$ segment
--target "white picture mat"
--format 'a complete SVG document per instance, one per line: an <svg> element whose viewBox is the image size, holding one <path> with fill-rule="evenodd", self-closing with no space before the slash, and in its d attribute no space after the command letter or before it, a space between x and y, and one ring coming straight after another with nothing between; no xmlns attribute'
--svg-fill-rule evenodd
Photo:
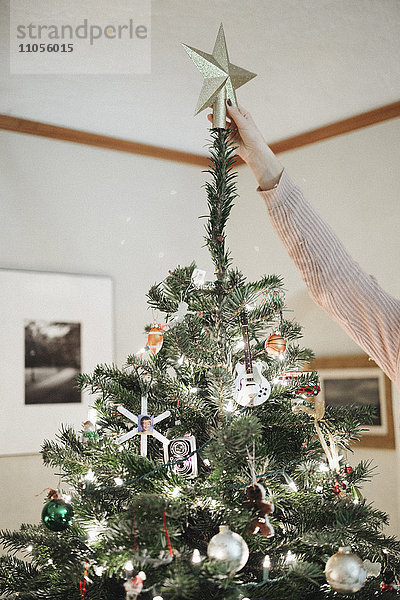
<svg viewBox="0 0 400 600"><path fill-rule="evenodd" d="M82 403L43 404L25 405L25 341L24 323L26 319L64 322L81 322L81 372L90 373L98 363L111 363L113 359L113 290L112 281L109 277L47 273L43 272L0 270L0 455L31 453L39 452L44 439L54 439L62 423L71 425L78 429L87 418L90 394L86 392L82 393Z"/></svg>
<svg viewBox="0 0 400 600"><path fill-rule="evenodd" d="M321 397L325 400L324 380L362 379L363 380L372 378L378 380L380 411L381 425L371 426L362 425L366 433L377 435L387 435L388 431L388 417L386 409L385 394L385 386L384 373L378 368L349 368L343 369L339 368L337 369L318 369L318 374L320 379L321 389ZM354 404L359 404L356 397L354 399Z"/></svg>

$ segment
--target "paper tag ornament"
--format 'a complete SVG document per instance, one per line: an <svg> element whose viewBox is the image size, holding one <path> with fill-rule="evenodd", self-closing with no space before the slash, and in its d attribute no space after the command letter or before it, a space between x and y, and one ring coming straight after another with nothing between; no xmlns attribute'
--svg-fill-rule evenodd
<svg viewBox="0 0 400 600"><path fill-rule="evenodd" d="M195 287L200 287L204 285L205 283L205 279L206 271L196 268L195 268L192 274L191 279L192 282Z"/></svg>

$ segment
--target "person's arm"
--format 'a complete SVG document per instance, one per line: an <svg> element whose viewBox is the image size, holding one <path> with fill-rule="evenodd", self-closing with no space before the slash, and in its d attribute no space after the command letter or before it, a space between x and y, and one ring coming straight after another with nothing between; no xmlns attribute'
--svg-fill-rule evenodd
<svg viewBox="0 0 400 600"><path fill-rule="evenodd" d="M400 320L400 302L392 297L381 288L373 277L364 272L348 253L330 227L324 222L304 196L299 187L293 184L284 170L277 188L267 191L258 191L266 202L272 223L291 257L301 274L314 301L333 317L388 375L393 381L399 378Z"/></svg>
<svg viewBox="0 0 400 600"><path fill-rule="evenodd" d="M304 196L300 188L292 182L279 161L269 148L248 112L240 107L228 106L229 116L235 121L238 131L233 134L240 155L252 169L260 186L257 190L266 202L272 223L289 254L299 270L314 301L329 313L393 380L399 380L400 332L400 302L385 292L370 275L366 274L350 256L329 226L324 222Z"/></svg>

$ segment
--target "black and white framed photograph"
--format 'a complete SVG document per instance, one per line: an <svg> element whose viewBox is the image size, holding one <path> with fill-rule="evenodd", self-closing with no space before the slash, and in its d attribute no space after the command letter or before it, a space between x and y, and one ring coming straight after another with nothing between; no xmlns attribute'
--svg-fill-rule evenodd
<svg viewBox="0 0 400 600"><path fill-rule="evenodd" d="M362 424L365 431L358 445L364 447L395 448L395 444L391 384L390 380L376 364L365 355L356 356L334 357L327 357L314 360L311 367L319 372L321 390L320 394L324 398L326 406L345 406L349 405L372 406L375 410L372 424Z"/></svg>
<svg viewBox="0 0 400 600"><path fill-rule="evenodd" d="M45 404L81 402L81 393L75 385L76 378L81 370L81 323L67 322L54 322L26 319L25 324L25 404Z"/></svg>
<svg viewBox="0 0 400 600"><path fill-rule="evenodd" d="M0 403L2 415L0 429L0 455L31 453L39 452L44 439L55 437L62 423L80 429L83 422L87 420L90 395L76 388L76 377L81 372L91 372L96 364L113 362L113 301L112 280L107 277L0 269L0 318L1 322Z"/></svg>

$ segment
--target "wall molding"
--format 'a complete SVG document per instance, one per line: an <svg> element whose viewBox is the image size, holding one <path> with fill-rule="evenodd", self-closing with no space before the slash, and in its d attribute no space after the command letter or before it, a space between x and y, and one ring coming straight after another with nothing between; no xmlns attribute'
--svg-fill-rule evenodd
<svg viewBox="0 0 400 600"><path fill-rule="evenodd" d="M400 101L395 102L333 123L277 142L270 145L273 150L276 154L307 145L366 127L388 120L398 117L400 117Z"/></svg>
<svg viewBox="0 0 400 600"><path fill-rule="evenodd" d="M0 129L66 141L140 155L160 159L206 167L210 164L207 156L135 142L127 140L49 124L11 116L0 113ZM294 136L270 144L272 150L277 154L350 132L400 116L400 101L392 103L322 127ZM239 160L239 164L243 162Z"/></svg>

